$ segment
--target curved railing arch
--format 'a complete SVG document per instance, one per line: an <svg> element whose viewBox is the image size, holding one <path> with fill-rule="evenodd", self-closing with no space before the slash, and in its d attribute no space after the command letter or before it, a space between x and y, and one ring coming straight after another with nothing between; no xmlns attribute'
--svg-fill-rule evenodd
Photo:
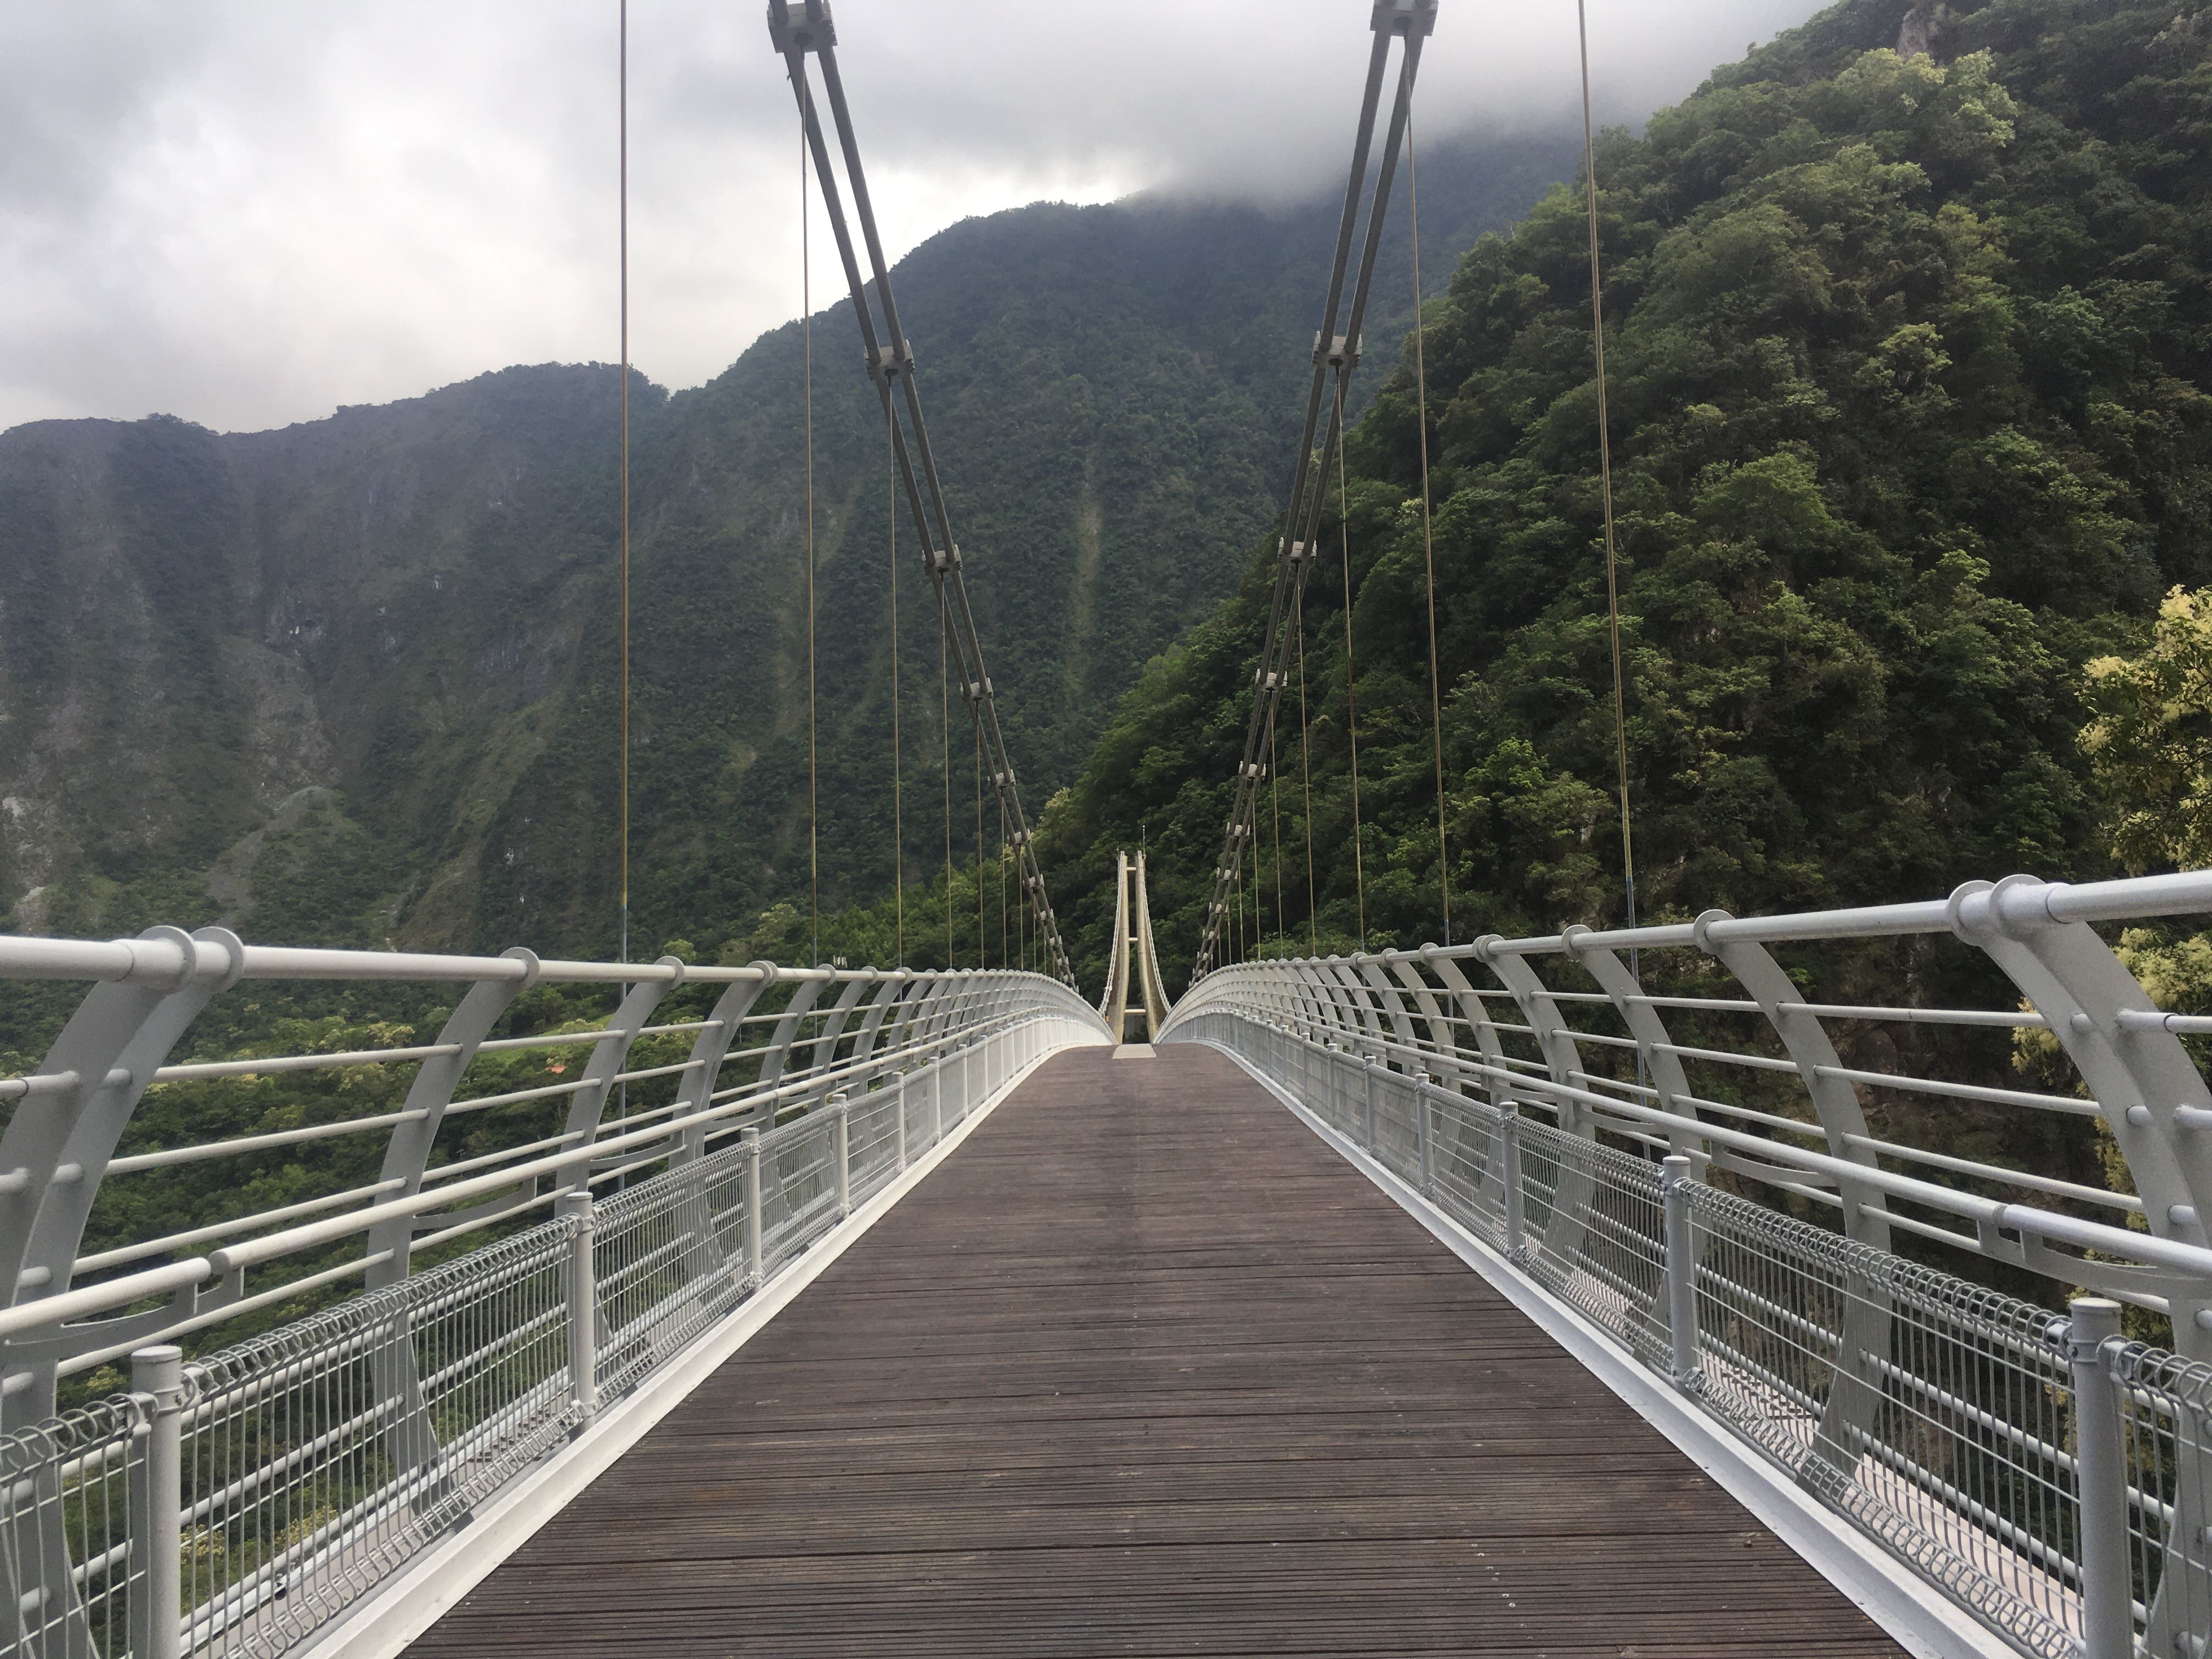
<svg viewBox="0 0 2212 1659"><path fill-rule="evenodd" d="M14 1288L0 1316L0 1408L9 1428L41 1420L53 1410L58 1379L285 1289L248 1293L236 1254L301 1214L365 1214L361 1255L349 1266L370 1291L404 1282L422 1241L551 1212L562 1194L621 1180L641 1167L703 1157L769 1115L818 1111L835 1092L861 1093L913 1064L1014 1024L1047 1018L1103 1039L1101 1022L1071 988L1043 975L969 969L935 972L808 968L544 961L520 947L494 957L300 950L246 945L227 930L155 927L134 941L0 938L0 978L83 981L88 989L36 1072L0 1082L0 1100L16 1103L0 1144L0 1268ZM227 1214L173 1240L134 1241L137 1271L83 1258L85 1225L112 1176L349 1135L386 1138L377 1176L358 1190L319 1194L278 1215ZM351 981L452 988L459 998L432 1042L354 1054L171 1062L213 998L244 981L296 985ZM146 1090L165 1081L349 1066L412 1066L415 1074L399 1110L378 1118L118 1156ZM471 1155L467 1180L450 1180L448 1116L516 1103L465 1089L480 1054L590 1045L575 1079L517 1093L561 1106L558 1127L514 1149ZM603 988L611 1006L594 1031L496 1039L502 1021L526 990L550 984ZM639 1073L629 1062L641 1039L694 1033L685 1060ZM670 997L685 988L714 996L701 1018L653 1024ZM613 1102L653 1088L669 1096L627 1123L613 1113Z"/></svg>
<svg viewBox="0 0 2212 1659"><path fill-rule="evenodd" d="M1745 919L1711 910L1692 922L1601 932L1572 926L1554 935L1339 957L1243 963L1217 969L1194 985L1170 1014L1164 1040L1210 1013L1231 1011L1368 1054L1389 1072L1416 1072L1542 1113L1565 1132L1693 1156L1700 1175L1714 1168L1822 1204L1847 1237L1887 1249L1897 1229L2172 1314L2180 1352L2212 1364L2212 1281L2129 1249L2146 1237L2202 1253L2212 1211L2212 1096L2183 1038L2212 1034L2212 1018L2166 1012L2121 963L2096 926L2212 913L2212 872L2076 885L2019 878L1964 884L1947 901ZM1882 1089L2100 1119L2112 1133L2135 1192L2111 1192L1880 1138L1869 1126L1863 1095ZM1984 956L2020 994L2014 1008L1963 1010L1821 1005L1779 964L1771 947L1907 936L1946 939ZM1982 1080L1918 1077L1845 1066L1831 1028L1882 1022L2046 1029L2080 1079L2073 1097ZM1801 1114L1746 1111L1700 1093L1691 1072L1717 1068L1795 1078ZM1633 951L1647 963L1692 954L1723 971L1742 996L1652 997L1622 959ZM1667 1016L1676 1008L1705 1020L1748 1016L1765 1041L1711 1049L1674 1041ZM2043 1207L2052 1198L2100 1206L2116 1219L2103 1226ZM1638 1061L1636 1082L1589 1060L1594 1044ZM2016 1194L2019 1203L1966 1202L1960 1178ZM1788 1136L1816 1138L1818 1158L1801 1158ZM1598 1030L1585 1015L1601 1008L1619 1029ZM1491 1006L1502 996L1515 1016L1501 1022ZM1596 988L1569 988L1577 974Z"/></svg>

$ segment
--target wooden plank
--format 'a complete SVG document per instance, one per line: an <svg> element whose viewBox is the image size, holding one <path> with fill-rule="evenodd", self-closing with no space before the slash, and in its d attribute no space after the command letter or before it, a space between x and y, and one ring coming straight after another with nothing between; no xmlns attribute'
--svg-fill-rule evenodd
<svg viewBox="0 0 2212 1659"><path fill-rule="evenodd" d="M1114 1656L1350 1655L1766 1656L1867 1659L1902 1650L1534 1327L1218 1054L1170 1044L1147 1064L1115 1063L1104 1048L1057 1056L747 1346L413 1646L424 1659L489 1654Z"/></svg>

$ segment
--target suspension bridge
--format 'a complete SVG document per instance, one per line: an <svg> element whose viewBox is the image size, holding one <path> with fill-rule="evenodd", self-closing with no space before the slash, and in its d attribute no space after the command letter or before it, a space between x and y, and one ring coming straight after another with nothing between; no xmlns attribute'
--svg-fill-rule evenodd
<svg viewBox="0 0 2212 1659"><path fill-rule="evenodd" d="M2012 875L1910 903L1469 939L1343 957L1242 960L1229 920L1253 852L1292 635L1433 0L1381 0L1247 741L1193 982L1171 1000L1159 970L1143 854L1119 856L1107 979L1096 1006L1077 991L1019 802L822 3L772 9L922 556L1048 972L549 959L289 948L161 926L128 940L0 938L0 978L58 1001L40 1064L0 1084L0 1652L47 1658L598 1653L1884 1655L2206 1659L2212 1609L2212 1090L2190 1050L2212 1018L2164 1012L2113 948L2118 931L2212 915L2212 872L2073 885ZM249 997L313 1011L343 994L434 1025L378 1047L224 1052L225 1012ZM1930 1130L1963 1112L2110 1139L2106 1186L1996 1164ZM289 1164L319 1182L265 1203L259 1178ZM1905 963L1889 1001L1865 1000L1866 963ZM1966 1004L1922 994L1947 983L2000 988Z"/></svg>

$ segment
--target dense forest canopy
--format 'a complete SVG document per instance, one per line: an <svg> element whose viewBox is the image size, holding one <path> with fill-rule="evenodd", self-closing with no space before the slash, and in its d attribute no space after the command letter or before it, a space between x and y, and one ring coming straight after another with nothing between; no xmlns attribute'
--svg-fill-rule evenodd
<svg viewBox="0 0 2212 1659"><path fill-rule="evenodd" d="M610 955L616 949L619 371L593 363L510 368L412 399L269 433L218 434L177 420L37 422L0 434L0 904L20 932L103 935L221 921L261 941ZM1244 544L1262 528L1338 209L1322 197L1265 210L1234 201L1141 197L1093 208L1045 203L951 226L898 263L896 283L1009 743L1032 811L1077 775L1106 715L1142 664L1235 588ZM890 506L885 436L849 303L817 287L810 458L800 325L771 331L708 386L673 395L632 383L634 940L687 938L714 951L810 888L806 479L813 477L821 900L830 909L892 891ZM1456 255L1572 171L1572 146L1541 133L1436 143L1423 155L1424 270L1439 283ZM906 883L942 869L945 750L935 605L908 532L898 547ZM1408 246L1391 244L1373 333L1392 349L1413 312ZM954 851L969 857L975 834L964 711L951 696Z"/></svg>
<svg viewBox="0 0 2212 1659"><path fill-rule="evenodd" d="M1845 0L1596 151L1626 652L1626 730L1641 905L1646 916L1926 897L1973 875L2095 876L2115 868L2082 747L2085 662L2137 645L2164 591L2212 578L2212 7L2170 0L1990 0L1922 10L1930 53L1899 56L1903 0ZM1425 318L1426 396L1454 936L1616 919L1623 909L1583 202L1559 188L1511 232L1473 248ZM1442 937L1417 397L1410 358L1400 361L1352 436L1304 608L1305 708L1286 702L1242 921L1244 949L1289 953L1370 944L1411 944ZM1060 908L1084 926L1083 970L1100 973L1114 849L1144 841L1170 981L1190 960L1229 805L1274 549L1255 548L1242 592L1149 668L1041 836ZM1363 838L1354 862L1342 562L1349 569Z"/></svg>

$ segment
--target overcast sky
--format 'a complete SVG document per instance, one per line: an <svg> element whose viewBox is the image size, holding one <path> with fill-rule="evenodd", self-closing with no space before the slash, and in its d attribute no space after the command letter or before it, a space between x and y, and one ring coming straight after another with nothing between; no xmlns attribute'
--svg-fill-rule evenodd
<svg viewBox="0 0 2212 1659"><path fill-rule="evenodd" d="M0 0L0 428L43 416L177 414L223 429L258 428L408 395L513 362L617 359L617 0ZM1148 187L1278 198L1341 179L1367 44L1370 0L836 0L841 57L879 216L894 255L957 219L1047 198L1094 203ZM757 0L631 0L632 359L672 387L699 384L799 307L796 112ZM1425 136L1576 118L1573 0L1506 5L1447 0L1425 61L1416 118ZM1589 0L1600 118L1633 121L1692 89L1711 66L1812 14L1816 0ZM814 306L835 297L826 239L817 240Z"/></svg>

